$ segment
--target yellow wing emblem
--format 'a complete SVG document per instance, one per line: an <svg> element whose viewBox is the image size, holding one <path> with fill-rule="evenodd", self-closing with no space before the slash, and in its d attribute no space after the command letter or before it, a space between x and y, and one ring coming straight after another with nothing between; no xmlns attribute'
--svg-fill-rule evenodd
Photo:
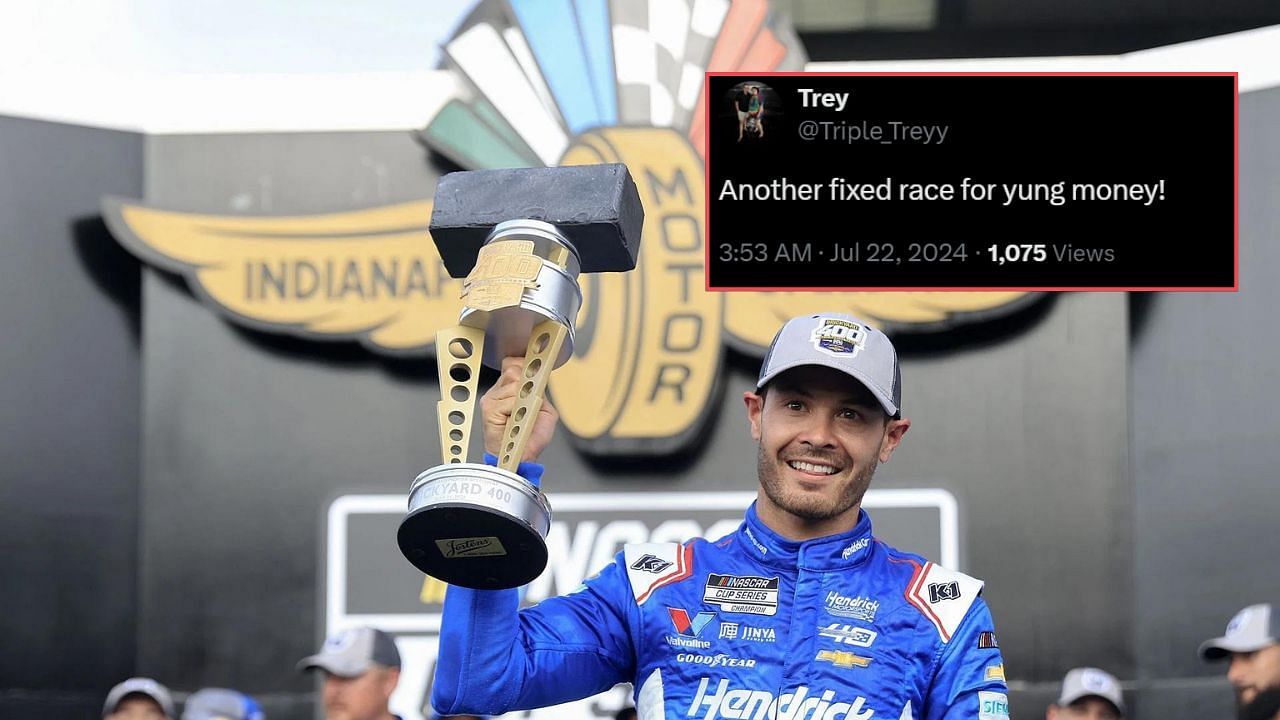
<svg viewBox="0 0 1280 720"><path fill-rule="evenodd" d="M840 311L852 314L882 328L920 330L941 329L960 322L981 320L1006 314L1022 307L1027 302L1035 299L1038 293L1018 292L727 292L725 296L725 338L739 350L766 350L776 332L787 319L808 313Z"/></svg>
<svg viewBox="0 0 1280 720"><path fill-rule="evenodd" d="M231 217L160 210L117 198L104 199L104 215L113 235L135 255L154 266L184 275L194 290L237 322L260 329L319 339L351 338L390 352L425 353L433 344L436 329L456 323L461 282L448 276L427 230L432 204L425 200L348 212L288 217Z"/></svg>

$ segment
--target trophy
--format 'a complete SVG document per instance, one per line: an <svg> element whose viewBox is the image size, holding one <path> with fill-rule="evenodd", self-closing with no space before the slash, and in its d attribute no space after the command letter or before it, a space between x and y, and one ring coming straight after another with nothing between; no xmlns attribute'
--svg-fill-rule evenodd
<svg viewBox="0 0 1280 720"><path fill-rule="evenodd" d="M644 214L636 187L624 164L489 170L449 173L438 182L429 229L449 274L464 278L459 325L437 332L436 347L441 396L437 409L443 463L418 475L410 489L407 514L398 530L398 544L405 557L422 572L451 584L482 589L519 587L539 576L548 559L545 538L551 523L551 508L542 490L516 473L530 430L540 410L551 371L572 357L575 320L583 300L577 279L580 272L626 271L635 267ZM504 357L525 356L522 381L494 466L466 462L481 364L500 370Z"/></svg>

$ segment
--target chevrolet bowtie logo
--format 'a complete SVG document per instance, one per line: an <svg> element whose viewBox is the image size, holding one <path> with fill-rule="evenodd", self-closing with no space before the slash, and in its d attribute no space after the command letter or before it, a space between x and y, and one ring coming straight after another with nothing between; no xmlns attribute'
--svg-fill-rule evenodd
<svg viewBox="0 0 1280 720"><path fill-rule="evenodd" d="M832 662L836 667L845 668L859 667L862 668L869 666L872 660L871 658L860 656L850 652L842 651L823 650L818 653L815 661L824 662Z"/></svg>

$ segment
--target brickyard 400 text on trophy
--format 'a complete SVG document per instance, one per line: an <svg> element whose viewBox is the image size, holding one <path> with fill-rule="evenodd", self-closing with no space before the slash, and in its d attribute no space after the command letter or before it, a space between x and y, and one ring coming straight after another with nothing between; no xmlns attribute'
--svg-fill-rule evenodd
<svg viewBox="0 0 1280 720"><path fill-rule="evenodd" d="M430 231L449 274L464 279L459 325L439 331L435 339L441 392L438 413L443 463L420 474L411 485L407 513L398 530L398 545L408 560L425 573L451 584L480 589L513 588L537 578L547 563L546 535L550 527L552 509L540 489L516 473L530 429L541 408L550 372L573 356L574 324L583 299L577 280L580 272L628 271L635 266L644 216L637 190L625 164L457 172L442 177L437 186ZM524 375L498 454L497 466L465 462L481 363L499 370L504 357L525 356Z"/></svg>

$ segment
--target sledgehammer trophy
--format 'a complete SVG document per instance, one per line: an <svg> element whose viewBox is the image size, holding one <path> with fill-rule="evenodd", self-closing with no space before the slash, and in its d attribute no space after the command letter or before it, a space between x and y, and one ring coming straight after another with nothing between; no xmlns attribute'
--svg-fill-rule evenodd
<svg viewBox="0 0 1280 720"><path fill-rule="evenodd" d="M407 513L398 530L398 545L408 560L425 573L451 584L481 589L514 588L538 577L548 560L545 538L552 520L549 503L538 487L516 474L530 428L540 409L550 372L573 356L574 324L583 299L576 279L580 272L624 271L634 269L644 215L637 189L624 164L457 172L442 177L437 186L430 230L450 276L466 277L461 295L465 303L457 326L437 332L436 349L442 398L437 411L444 464L421 473L411 485ZM524 354L524 378L494 466L466 462L480 364L499 369L505 357Z"/></svg>

